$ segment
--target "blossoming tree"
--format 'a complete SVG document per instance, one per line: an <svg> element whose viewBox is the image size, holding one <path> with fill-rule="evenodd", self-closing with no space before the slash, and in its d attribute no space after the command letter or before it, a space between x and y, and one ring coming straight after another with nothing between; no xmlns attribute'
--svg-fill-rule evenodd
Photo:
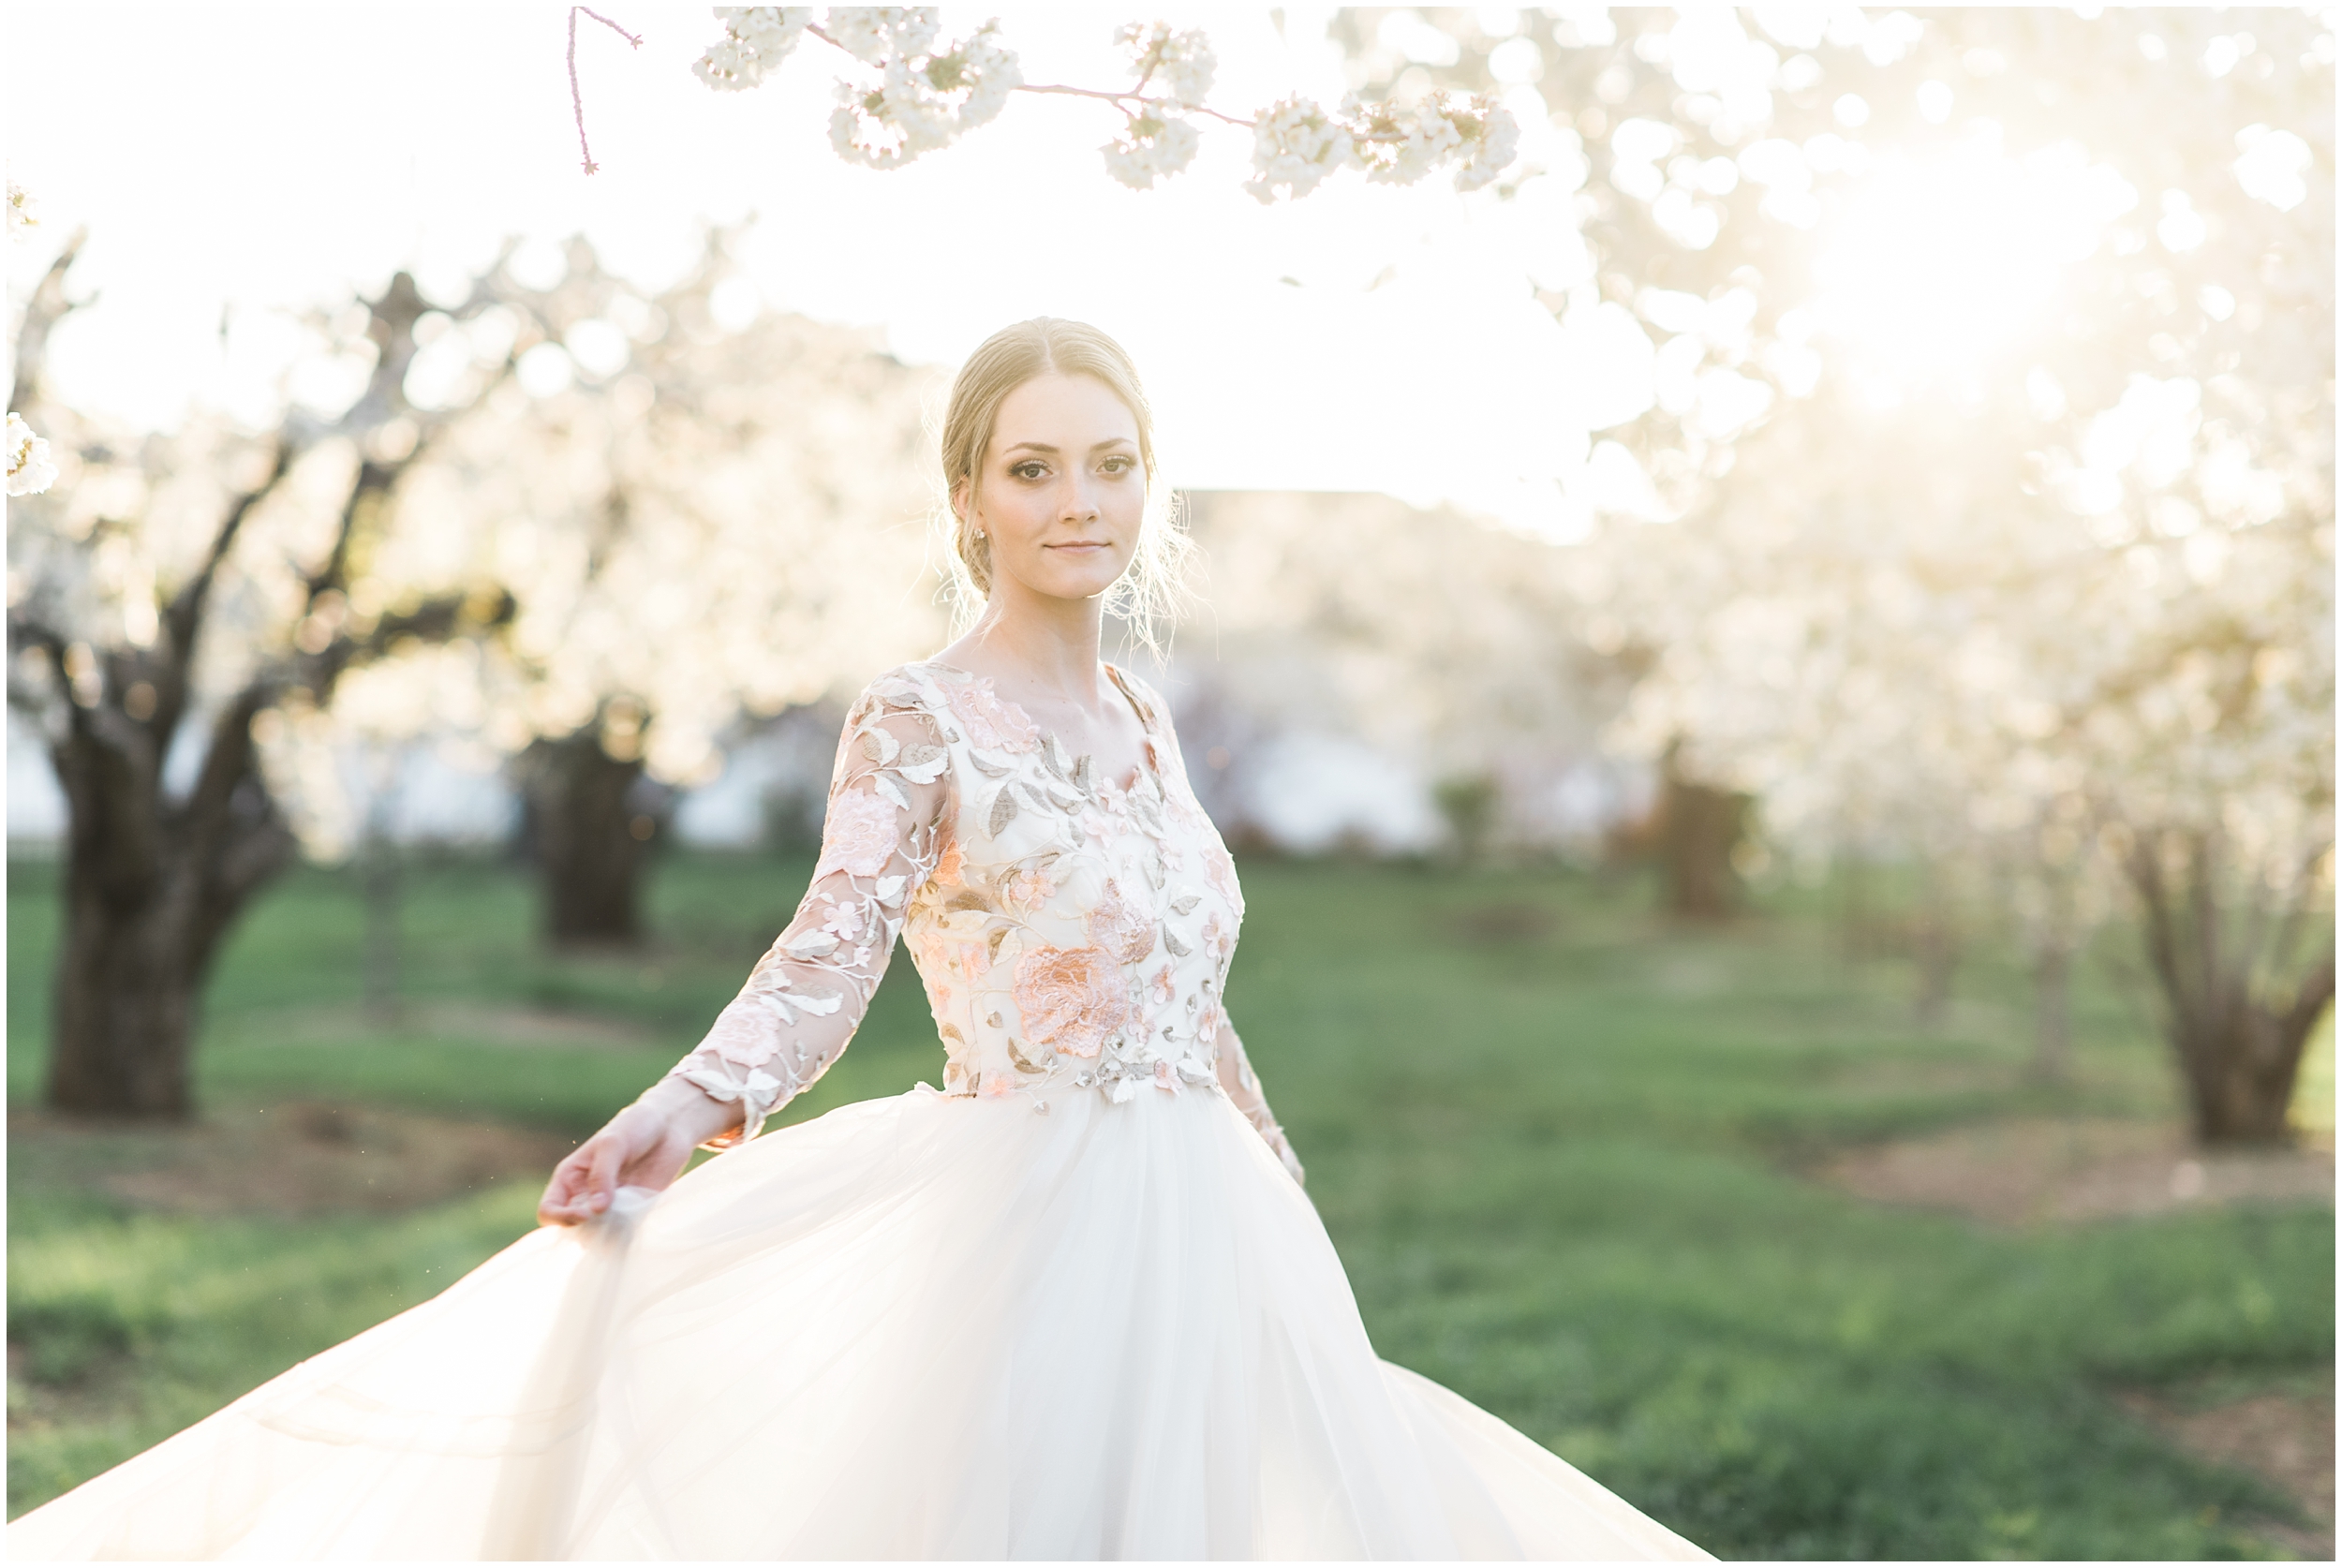
<svg viewBox="0 0 2342 1568"><path fill-rule="evenodd" d="M334 320L312 323L318 353L338 368L356 394L337 411L289 405L278 428L255 436L203 418L175 436L141 437L111 430L44 397L41 370L51 325L73 307L67 288L80 239L63 246L22 313L11 407L38 410L59 449L57 484L9 507L9 702L45 734L68 811L48 1097L57 1108L84 1114L177 1117L189 1110L189 1053L198 999L221 940L255 894L292 859L297 839L259 755L270 732L310 722L349 674L408 645L478 635L510 616L511 597L493 581L399 581L374 563L409 469L445 425L411 407L403 389L428 306L404 273ZM173 777L171 752L193 745L192 779Z"/></svg>
<svg viewBox="0 0 2342 1568"><path fill-rule="evenodd" d="M583 243L570 244L561 280L512 300L511 319L440 330L415 378L459 398L481 358L477 333L525 330L523 373L534 393L479 406L414 477L417 505L442 548L520 587L513 622L476 663L448 672L427 660L379 669L343 705L354 724L370 709L432 713L467 734L481 753L516 760L541 868L544 928L556 941L629 941L638 938L641 854L657 823L632 793L644 777L682 788L715 777L727 727L828 694L852 677L931 647L941 621L925 578L928 467L921 414L928 379L882 353L864 333L764 312L751 318L719 234L691 273L667 289L644 290L610 274Z"/></svg>
<svg viewBox="0 0 2342 1568"><path fill-rule="evenodd" d="M1563 318L1641 345L1652 371L1647 402L1626 402L1587 466L1626 469L1579 570L1609 637L1656 655L1623 737L1760 792L1776 836L1810 849L1891 848L1940 868L1935 917L1961 873L2021 915L2053 998L2090 910L2117 873L2137 895L2170 1039L2203 1137L2269 1137L2280 1129L2304 1040L2333 995L2320 932L2332 893L2332 213L2330 171L2333 33L2301 13L2143 13L1758 11L1570 14L1546 33L1484 33L1459 12L1432 30L1344 12L1368 82L1385 71L1462 89L1505 80L1551 100L1564 151L1517 189L1553 218L1538 280ZM2123 90L2077 95L2079 69ZM2063 1013L2044 1005L2051 1058Z"/></svg>

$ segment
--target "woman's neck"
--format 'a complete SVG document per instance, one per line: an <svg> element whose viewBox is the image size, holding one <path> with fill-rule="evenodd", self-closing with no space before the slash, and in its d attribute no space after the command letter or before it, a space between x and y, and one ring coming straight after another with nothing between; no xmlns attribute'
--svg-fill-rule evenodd
<svg viewBox="0 0 2342 1568"><path fill-rule="evenodd" d="M970 656L1001 673L1011 671L1041 690L1057 694L1087 709L1101 700L1100 665L1103 599L1044 599L1012 584L1002 584L972 629L946 651L963 662Z"/></svg>

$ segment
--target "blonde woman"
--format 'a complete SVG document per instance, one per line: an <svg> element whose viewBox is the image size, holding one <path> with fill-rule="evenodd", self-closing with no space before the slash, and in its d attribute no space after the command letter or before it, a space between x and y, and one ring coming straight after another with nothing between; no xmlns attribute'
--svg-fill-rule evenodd
<svg viewBox="0 0 2342 1568"><path fill-rule="evenodd" d="M431 1301L302 1365L204 1422L10 1526L16 1558L1697 1558L1706 1555L1483 1411L1373 1354L1343 1273L1223 1001L1244 901L1228 853L1192 794L1164 703L1141 679L1099 658L1104 611L1159 612L1181 543L1164 513L1148 407L1128 356L1096 329L1045 318L984 343L957 377L941 437L956 558L974 624L940 656L879 675L848 716L815 879L799 910L695 1051L556 1168L541 1204L543 1227ZM945 1055L941 1087L854 1105L760 1138L760 1125L837 1059L901 934L927 988ZM678 1179L695 1146L729 1150Z"/></svg>

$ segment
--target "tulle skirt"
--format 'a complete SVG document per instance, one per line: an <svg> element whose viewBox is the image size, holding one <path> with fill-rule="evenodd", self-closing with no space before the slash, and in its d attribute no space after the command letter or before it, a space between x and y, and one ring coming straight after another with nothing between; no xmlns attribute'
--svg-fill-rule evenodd
<svg viewBox="0 0 2342 1568"><path fill-rule="evenodd" d="M659 1195L631 1188L600 1222L526 1236L437 1297L296 1367L221 1412L10 1525L12 1559L708 1559L1702 1558L1705 1554L1484 1411L1374 1354L1319 1216L1236 1109L1219 1095L1147 1091L1122 1106L1076 1091L1038 1114L1025 1101L947 1098L922 1088L778 1131L704 1164Z"/></svg>

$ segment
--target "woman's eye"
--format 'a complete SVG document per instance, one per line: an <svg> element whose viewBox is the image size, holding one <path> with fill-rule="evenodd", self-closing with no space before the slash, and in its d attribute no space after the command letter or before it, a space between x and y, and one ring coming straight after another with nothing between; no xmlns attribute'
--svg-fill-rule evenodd
<svg viewBox="0 0 2342 1568"><path fill-rule="evenodd" d="M1042 477L1045 472L1045 466L1037 462L1029 462L1015 465L1010 471L1012 476L1023 481L1031 481Z"/></svg>
<svg viewBox="0 0 2342 1568"><path fill-rule="evenodd" d="M1125 455L1118 455L1107 459L1101 465L1104 471L1109 474L1120 474L1128 472L1134 466L1134 460Z"/></svg>

